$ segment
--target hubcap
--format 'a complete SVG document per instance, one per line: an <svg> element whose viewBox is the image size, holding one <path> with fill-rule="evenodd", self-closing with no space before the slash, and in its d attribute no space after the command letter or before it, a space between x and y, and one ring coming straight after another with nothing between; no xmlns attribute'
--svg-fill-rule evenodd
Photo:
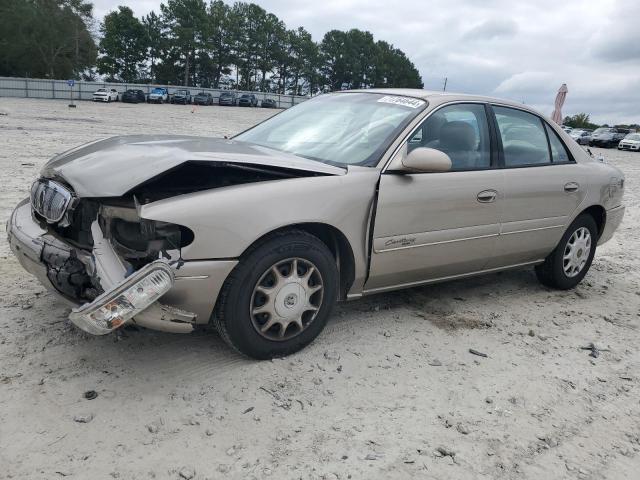
<svg viewBox="0 0 640 480"><path fill-rule="evenodd" d="M250 313L253 325L260 335L270 340L282 341L295 337L307 328L315 319L322 303L323 295L323 281L320 273L313 263L305 259L297 258L290 258L276 263L266 270L255 285L251 298Z"/></svg>
<svg viewBox="0 0 640 480"><path fill-rule="evenodd" d="M567 277L574 277L582 271L588 261L591 251L591 236L589 230L584 227L579 227L571 236L565 247L563 258L563 268Z"/></svg>

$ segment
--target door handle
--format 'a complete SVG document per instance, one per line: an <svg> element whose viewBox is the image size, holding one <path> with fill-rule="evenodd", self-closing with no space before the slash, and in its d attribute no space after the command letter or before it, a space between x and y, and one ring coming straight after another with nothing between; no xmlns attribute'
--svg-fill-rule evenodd
<svg viewBox="0 0 640 480"><path fill-rule="evenodd" d="M477 201L483 203L489 203L494 202L497 196L497 191L493 190L486 190L479 192L477 195Z"/></svg>
<svg viewBox="0 0 640 480"><path fill-rule="evenodd" d="M569 182L564 185L564 191L568 193L572 193L578 191L579 188L579 184L575 182Z"/></svg>

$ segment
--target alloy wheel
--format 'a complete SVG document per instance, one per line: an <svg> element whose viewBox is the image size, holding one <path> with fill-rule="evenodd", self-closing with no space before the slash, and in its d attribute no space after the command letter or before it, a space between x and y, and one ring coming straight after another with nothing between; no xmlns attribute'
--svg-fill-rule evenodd
<svg viewBox="0 0 640 480"><path fill-rule="evenodd" d="M260 335L270 340L281 341L290 339L298 335L308 327L315 319L322 304L324 289L323 279L317 267L310 261L297 257L283 260L276 263L266 270L255 285L251 298L250 309L250 315L254 327Z"/></svg>
<svg viewBox="0 0 640 480"><path fill-rule="evenodd" d="M591 235L588 229L584 227L580 227L572 234L565 247L563 258L563 269L566 276L571 278L577 276L584 268L590 256L592 244L591 239Z"/></svg>

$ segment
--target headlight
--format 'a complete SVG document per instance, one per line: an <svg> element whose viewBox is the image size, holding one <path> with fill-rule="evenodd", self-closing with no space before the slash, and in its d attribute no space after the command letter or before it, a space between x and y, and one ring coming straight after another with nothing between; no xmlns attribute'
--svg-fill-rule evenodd
<svg viewBox="0 0 640 480"><path fill-rule="evenodd" d="M112 289L96 298L93 302L84 305L72 311L69 318L75 325L91 334L100 335L106 334L119 327L155 302L173 286L174 280L173 271L166 260L157 260L147 265Z"/></svg>

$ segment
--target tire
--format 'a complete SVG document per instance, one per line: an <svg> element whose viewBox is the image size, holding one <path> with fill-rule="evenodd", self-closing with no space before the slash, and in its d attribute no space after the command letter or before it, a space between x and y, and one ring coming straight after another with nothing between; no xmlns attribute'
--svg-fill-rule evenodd
<svg viewBox="0 0 640 480"><path fill-rule="evenodd" d="M574 288L586 275L591 265L595 253L598 235L598 228L592 216L588 214L582 214L577 217L564 234L558 245L545 260L545 262L535 267L535 271L538 279L542 284L548 287L563 290ZM589 233L588 252L584 251L586 247L584 240L580 240L580 231L584 235L585 231ZM563 258L571 253L571 248L577 248L572 257L568 259ZM574 247L569 244L572 240Z"/></svg>
<svg viewBox="0 0 640 480"><path fill-rule="evenodd" d="M316 237L303 231L293 230L268 236L243 254L239 263L229 276L219 296L213 318L214 325L225 342L241 353L255 359L266 359L285 356L300 350L314 340L324 328L333 308L338 292L338 273L334 257L325 244ZM274 267L281 273L279 277L274 274ZM309 305L318 309L313 311L305 307ZM297 268L293 274L294 264Z"/></svg>

